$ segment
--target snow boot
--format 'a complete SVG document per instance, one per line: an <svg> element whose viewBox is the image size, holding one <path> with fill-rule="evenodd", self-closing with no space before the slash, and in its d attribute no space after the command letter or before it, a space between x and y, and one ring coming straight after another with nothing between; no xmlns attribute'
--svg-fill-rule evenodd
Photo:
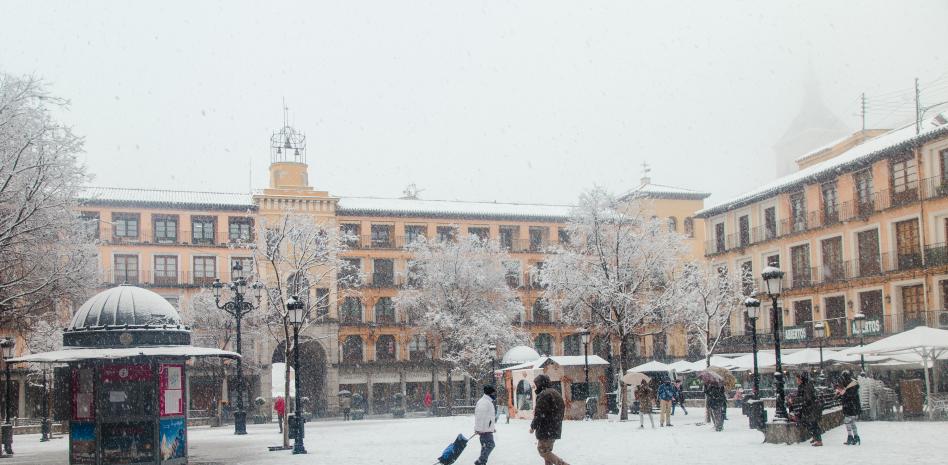
<svg viewBox="0 0 948 465"><path fill-rule="evenodd" d="M861 445L861 440L859 436L857 435L855 435L853 439L853 445Z"/></svg>
<svg viewBox="0 0 948 465"><path fill-rule="evenodd" d="M823 444L821 440L817 440L812 443L812 446L816 447L820 447L824 445Z"/></svg>
<svg viewBox="0 0 948 465"><path fill-rule="evenodd" d="M846 445L851 445L855 444L854 438L851 434L847 437L847 441L843 444Z"/></svg>

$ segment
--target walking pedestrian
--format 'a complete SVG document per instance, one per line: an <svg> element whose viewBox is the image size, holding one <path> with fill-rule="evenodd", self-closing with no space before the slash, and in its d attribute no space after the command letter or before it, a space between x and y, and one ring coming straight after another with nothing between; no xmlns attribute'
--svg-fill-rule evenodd
<svg viewBox="0 0 948 465"><path fill-rule="evenodd" d="M706 403L715 431L723 431L724 413L727 401L724 387L721 382L705 382L704 389L706 399Z"/></svg>
<svg viewBox="0 0 948 465"><path fill-rule="evenodd" d="M274 403L274 409L278 415L279 431L281 434L283 431L283 427L285 415L285 408L286 406L284 397L278 396Z"/></svg>
<svg viewBox="0 0 948 465"><path fill-rule="evenodd" d="M801 371L796 374L798 384L796 402L800 402L800 423L805 426L812 436L811 444L818 447L823 445L821 436L822 430L819 424L822 413L822 408L820 400L817 395L815 388L806 371Z"/></svg>
<svg viewBox="0 0 948 465"><path fill-rule="evenodd" d="M735 407L741 409L743 404L744 392L742 386L738 386L735 391L733 399L734 399Z"/></svg>
<svg viewBox="0 0 948 465"><path fill-rule="evenodd" d="M343 395L340 399L340 407L344 417L344 421L348 421L352 418L350 416L352 404L352 399L351 395Z"/></svg>
<svg viewBox="0 0 948 465"><path fill-rule="evenodd" d="M564 416L565 404L561 395L553 386L549 377L541 374L534 379L537 394L534 412L534 417L531 423L530 434L534 434L539 443L537 447L540 457L544 459L546 465L569 465L553 453L553 448L555 441L561 438L562 421Z"/></svg>
<svg viewBox="0 0 948 465"><path fill-rule="evenodd" d="M475 461L475 465L486 465L490 454L495 447L494 437L496 416L495 409L496 389L491 385L485 385L483 388L484 395L478 400L475 406L475 432L479 437L481 448L481 452L479 458Z"/></svg>
<svg viewBox="0 0 948 465"><path fill-rule="evenodd" d="M861 402L859 394L859 383L853 379L850 371L843 371L839 384L836 390L837 395L841 398L842 409L844 416L844 423L847 429L848 437L845 445L859 445L861 442L856 424L857 417L861 412Z"/></svg>
<svg viewBox="0 0 948 465"><path fill-rule="evenodd" d="M644 429L644 416L647 415L650 421L651 427L654 428L654 420L652 416L652 398L654 394L648 382L643 379L640 384L636 388L634 393L636 398L639 402L639 407L640 429Z"/></svg>
<svg viewBox="0 0 948 465"><path fill-rule="evenodd" d="M685 404L685 399L683 391L683 382L679 379L675 379L674 383L676 391L676 397L675 401L672 405L672 415L675 415L676 405L680 407L687 416L688 414Z"/></svg>
<svg viewBox="0 0 948 465"><path fill-rule="evenodd" d="M670 421L672 403L676 396L674 386L668 379L664 379L659 386L658 395L660 406L660 426L673 426Z"/></svg>

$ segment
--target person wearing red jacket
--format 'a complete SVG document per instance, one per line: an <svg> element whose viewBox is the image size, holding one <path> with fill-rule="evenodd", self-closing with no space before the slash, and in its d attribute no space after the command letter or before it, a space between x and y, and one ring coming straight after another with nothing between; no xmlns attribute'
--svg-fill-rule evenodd
<svg viewBox="0 0 948 465"><path fill-rule="evenodd" d="M275 401L274 405L274 409L277 413L279 421L279 430L282 434L283 430L283 425L285 414L286 405L285 400L282 396L278 396Z"/></svg>

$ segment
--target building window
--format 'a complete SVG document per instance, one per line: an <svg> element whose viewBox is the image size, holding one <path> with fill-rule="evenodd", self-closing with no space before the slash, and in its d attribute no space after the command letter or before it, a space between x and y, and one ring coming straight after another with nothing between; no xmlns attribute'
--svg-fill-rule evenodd
<svg viewBox="0 0 948 465"><path fill-rule="evenodd" d="M739 239L741 247L747 247L750 243L750 233L749 216L745 215L739 217Z"/></svg>
<svg viewBox="0 0 948 465"><path fill-rule="evenodd" d="M216 257L193 257L193 284L202 286L212 284L217 276L216 267Z"/></svg>
<svg viewBox="0 0 948 465"><path fill-rule="evenodd" d="M178 217L176 216L157 215L153 217L153 225L155 240L156 243L164 244L168 244L177 242Z"/></svg>
<svg viewBox="0 0 948 465"><path fill-rule="evenodd" d="M883 294L881 290L875 290L859 293L860 310L866 317L867 322L879 321L879 328L887 332L892 332L892 321L884 321L883 310Z"/></svg>
<svg viewBox="0 0 948 465"><path fill-rule="evenodd" d="M505 278L507 285L513 288L518 288L521 284L520 261L505 261L503 263L505 270Z"/></svg>
<svg viewBox="0 0 948 465"><path fill-rule="evenodd" d="M357 335L350 335L345 338L343 345L343 363L362 363L364 359L363 356L363 341L361 337Z"/></svg>
<svg viewBox="0 0 948 465"><path fill-rule="evenodd" d="M477 237L480 241L485 241L489 240L489 227L468 227L468 234Z"/></svg>
<svg viewBox="0 0 948 465"><path fill-rule="evenodd" d="M339 272L339 276L338 278L341 286L346 287L352 287L360 284L361 264L361 259L357 258L343 258L344 264L342 268Z"/></svg>
<svg viewBox="0 0 948 465"><path fill-rule="evenodd" d="M396 324L395 305L390 297L380 297L376 302L374 309L375 313L375 322L381 324Z"/></svg>
<svg viewBox="0 0 948 465"><path fill-rule="evenodd" d="M535 301L532 309L533 313L533 321L537 323L551 323L551 313L549 305L543 298L537 298Z"/></svg>
<svg viewBox="0 0 948 465"><path fill-rule="evenodd" d="M901 270L913 268L921 266L921 258L919 234L918 219L912 219L895 223L897 261L898 269Z"/></svg>
<svg viewBox="0 0 948 465"><path fill-rule="evenodd" d="M842 237L835 237L833 238L825 239L821 241L823 282L835 282L845 279L844 267L842 256Z"/></svg>
<svg viewBox="0 0 948 465"><path fill-rule="evenodd" d="M373 285L377 287L390 287L394 285L394 261L391 259L374 259L373 266L374 266L373 275Z"/></svg>
<svg viewBox="0 0 948 465"><path fill-rule="evenodd" d="M836 182L830 182L822 184L821 188L823 208L823 220L824 224L833 224L839 221L838 200L838 195Z"/></svg>
<svg viewBox="0 0 948 465"><path fill-rule="evenodd" d="M252 241L252 235L253 221L251 218L241 217L231 217L228 221L228 237L230 242L248 242Z"/></svg>
<svg viewBox="0 0 948 465"><path fill-rule="evenodd" d="M330 305L330 290L327 288L316 288L316 300L315 304L316 308L316 319L324 319L329 317Z"/></svg>
<svg viewBox="0 0 948 465"><path fill-rule="evenodd" d="M806 206L804 192L798 192L790 195L790 200L792 227L792 232L799 232L807 230Z"/></svg>
<svg viewBox="0 0 948 465"><path fill-rule="evenodd" d="M948 183L948 149L944 149L939 152L940 169L941 185L943 186Z"/></svg>
<svg viewBox="0 0 948 465"><path fill-rule="evenodd" d="M382 335L377 338L375 346L376 346L376 361L396 361L396 343L394 335Z"/></svg>
<svg viewBox="0 0 948 465"><path fill-rule="evenodd" d="M854 174L854 180L857 205L857 215L862 216L869 215L874 209L873 181L872 174L870 169L865 169Z"/></svg>
<svg viewBox="0 0 948 465"><path fill-rule="evenodd" d="M457 226L437 226L436 231L438 241L443 242L451 242L456 241L457 237Z"/></svg>
<svg viewBox="0 0 948 465"><path fill-rule="evenodd" d="M924 286L920 284L919 285L905 286L901 288L903 319L903 330L908 330L926 324L924 310L925 306L924 291Z"/></svg>
<svg viewBox="0 0 948 465"><path fill-rule="evenodd" d="M557 239L559 244L564 245L568 245L570 242L570 235L568 230L564 228L557 228Z"/></svg>
<svg viewBox="0 0 948 465"><path fill-rule="evenodd" d="M409 341L408 347L409 353L409 359L412 361L420 361L429 359L428 352L428 347L426 335L422 334L415 334Z"/></svg>
<svg viewBox="0 0 948 465"><path fill-rule="evenodd" d="M539 252L546 248L548 242L549 230L547 227L529 227L530 252Z"/></svg>
<svg viewBox="0 0 948 465"><path fill-rule="evenodd" d="M878 228L857 233L857 241L859 276L867 276L881 273Z"/></svg>
<svg viewBox="0 0 948 465"><path fill-rule="evenodd" d="M352 223L344 223L340 225L340 231L347 246L351 248L359 248L361 243L360 232L360 225Z"/></svg>
<svg viewBox="0 0 948 465"><path fill-rule="evenodd" d="M568 335L563 338L563 342L564 348L563 355L570 356L576 356L583 355L583 350L581 342L581 337L577 334L571 334L573 335Z"/></svg>
<svg viewBox="0 0 948 465"><path fill-rule="evenodd" d="M405 230L406 244L410 244L414 242L427 236L427 227L423 225L406 225Z"/></svg>
<svg viewBox="0 0 948 465"><path fill-rule="evenodd" d="M766 262L766 266L770 266L778 268L780 268L780 259L779 254L774 254L766 257L765 264Z"/></svg>
<svg viewBox="0 0 948 465"><path fill-rule="evenodd" d="M668 231L672 232L676 232L678 231L677 222L677 218L673 216L671 216L667 218Z"/></svg>
<svg viewBox="0 0 948 465"><path fill-rule="evenodd" d="M845 297L841 296L836 296L824 298L825 314L827 322L828 334L843 337L847 335L846 326L846 308Z"/></svg>
<svg viewBox="0 0 948 465"><path fill-rule="evenodd" d="M113 282L116 284L139 284L139 260L137 255L114 255L113 260Z"/></svg>
<svg viewBox="0 0 948 465"><path fill-rule="evenodd" d="M372 248L391 248L394 246L393 235L393 225L383 225L373 224L371 227L371 232Z"/></svg>
<svg viewBox="0 0 948 465"><path fill-rule="evenodd" d="M811 273L809 251L809 244L804 244L790 248L791 256L792 287L796 288L809 286L811 282Z"/></svg>
<svg viewBox="0 0 948 465"><path fill-rule="evenodd" d="M813 338L812 325L812 321L814 320L812 308L812 302L809 300L805 300L801 301L797 301L793 303L794 325L797 326L804 326L806 327L805 331L808 339Z"/></svg>
<svg viewBox="0 0 948 465"><path fill-rule="evenodd" d="M753 271L753 262L750 260L746 260L740 264L741 276L740 276L742 287L742 292L744 296L753 296L755 293L755 283Z"/></svg>
<svg viewBox="0 0 948 465"><path fill-rule="evenodd" d="M154 267L154 284L161 286L169 286L178 284L178 257L171 255L159 255L153 257Z"/></svg>
<svg viewBox="0 0 948 465"><path fill-rule="evenodd" d="M113 238L119 240L124 240L137 239L139 236L139 220L140 216L138 214L120 213L112 213L113 233Z"/></svg>
<svg viewBox="0 0 948 465"><path fill-rule="evenodd" d="M691 217L686 217L683 222L684 234L688 238L694 238L694 219Z"/></svg>
<svg viewBox="0 0 948 465"><path fill-rule="evenodd" d="M912 156L903 160L891 162L890 167L891 178L892 200L893 206L900 205L912 200L916 199L918 184L918 178L915 160Z"/></svg>
<svg viewBox="0 0 948 465"><path fill-rule="evenodd" d="M501 226L499 229L499 237L501 249L502 248L509 251L517 250L514 248L518 233L518 228L511 226Z"/></svg>
<svg viewBox="0 0 948 465"><path fill-rule="evenodd" d="M362 301L357 297L348 296L344 298L342 306L342 314L340 319L344 323L360 323L363 321L362 316Z"/></svg>
<svg viewBox="0 0 948 465"><path fill-rule="evenodd" d="M661 360L667 358L667 336L665 332L660 332L652 335L652 348L653 358ZM729 323L725 323L725 327L722 330L722 336L726 337L730 335Z"/></svg>
<svg viewBox="0 0 948 465"><path fill-rule="evenodd" d="M725 233L724 222L713 225L714 227L715 251L718 253L722 253L726 251Z"/></svg>
<svg viewBox="0 0 948 465"><path fill-rule="evenodd" d="M764 210L765 236L767 240L773 239L777 237L777 226L776 211L775 207L769 207Z"/></svg>
<svg viewBox="0 0 948 465"><path fill-rule="evenodd" d="M254 260L250 257L231 257L230 262L230 270L233 275L233 270L236 265L239 264L241 269L240 276L246 279L251 278L254 274ZM233 279L238 276L232 276L231 279Z"/></svg>
<svg viewBox="0 0 948 465"><path fill-rule="evenodd" d="M81 212L79 219L85 235L88 239L99 239L100 237L99 227L100 221L100 216L98 212Z"/></svg>
<svg viewBox="0 0 948 465"><path fill-rule="evenodd" d="M538 353L542 356L548 356L552 355L553 337L549 334L541 333L536 336L534 342L534 346Z"/></svg>
<svg viewBox="0 0 948 465"><path fill-rule="evenodd" d="M214 244L215 232L215 217L192 217L192 240L194 244L200 244L209 245Z"/></svg>

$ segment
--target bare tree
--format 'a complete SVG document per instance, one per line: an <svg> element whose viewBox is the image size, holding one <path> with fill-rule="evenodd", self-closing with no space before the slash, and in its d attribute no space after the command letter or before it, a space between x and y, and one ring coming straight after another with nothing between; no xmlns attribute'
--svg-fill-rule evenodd
<svg viewBox="0 0 948 465"><path fill-rule="evenodd" d="M691 338L700 345L706 358L706 366L710 367L711 356L720 340L725 337L732 318L740 309L743 298L743 285L748 279L738 273L730 273L725 266L715 265L707 263L689 263L685 268L682 278L676 282L682 293L689 296L683 303L682 312L677 315Z"/></svg>
<svg viewBox="0 0 948 465"><path fill-rule="evenodd" d="M448 408L452 408L451 381L452 372L459 370L476 379L481 379L489 369L491 362L489 346L513 347L527 339L512 322L523 308L515 293L506 283L504 261L509 258L496 242L482 240L472 234L454 241L428 241L423 238L411 244L409 249L413 256L409 263L409 287L395 298L396 308L408 315L420 328L439 342L440 352L431 355L446 367L448 382Z"/></svg>
<svg viewBox="0 0 948 465"><path fill-rule="evenodd" d="M266 300L262 315L262 323L269 329L275 340L284 340L284 360L288 363L284 376L285 385L284 398L290 399L290 363L292 350L292 325L288 317L286 302L293 295L304 305L304 312L307 317L302 328L328 319L333 291L339 287L350 288L357 286L361 281L361 277L356 269L340 255L354 238L342 233L333 223L319 223L312 215L290 212L271 222L263 222L255 250L254 265L265 288ZM284 447L289 445L287 424L284 424ZM326 289L330 291L320 294L316 289Z"/></svg>
<svg viewBox="0 0 948 465"><path fill-rule="evenodd" d="M634 336L660 333L675 322L674 313L679 310L683 296L673 283L686 249L680 235L668 230L667 225L649 214L649 205L638 199L621 202L610 193L599 187L582 194L566 226L570 241L555 247L538 274L546 298L554 308L560 311L565 322L580 325L588 325L596 331L618 340L620 345L619 370L623 374L629 367L634 346ZM627 419L626 398L627 386L620 381L621 420Z"/></svg>
<svg viewBox="0 0 948 465"><path fill-rule="evenodd" d="M82 147L82 139L72 133L71 129L55 121L50 114L51 108L64 108L67 102L48 94L42 82L32 77L21 78L0 73L0 325L21 326L33 321L25 316L46 314L65 301L78 301L86 295L94 282L96 249L77 213L76 200L82 185L88 178L85 171L76 158Z"/></svg>

